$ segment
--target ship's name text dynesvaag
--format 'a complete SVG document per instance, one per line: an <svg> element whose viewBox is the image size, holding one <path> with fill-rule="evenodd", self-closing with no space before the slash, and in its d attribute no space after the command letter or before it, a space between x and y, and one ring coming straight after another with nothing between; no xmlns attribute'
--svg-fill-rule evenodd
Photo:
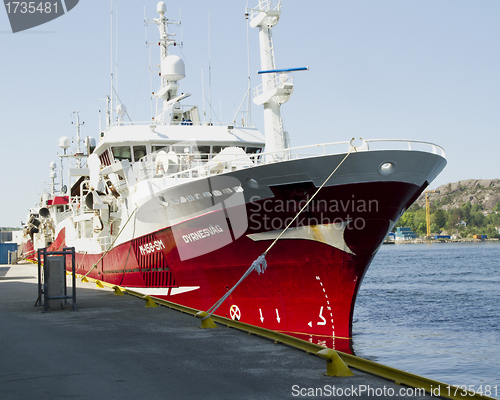
<svg viewBox="0 0 500 400"><path fill-rule="evenodd" d="M203 239L223 232L223 230L219 225L215 225L215 226L210 225L208 228L202 229L199 230L182 236L183 240L187 243L188 243Z"/></svg>

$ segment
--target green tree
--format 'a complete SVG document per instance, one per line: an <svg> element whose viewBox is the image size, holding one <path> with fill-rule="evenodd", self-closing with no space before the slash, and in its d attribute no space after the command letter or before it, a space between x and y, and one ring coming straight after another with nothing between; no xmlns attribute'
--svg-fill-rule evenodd
<svg viewBox="0 0 500 400"><path fill-rule="evenodd" d="M399 220L397 225L401 227L407 227L412 225L413 224L414 214L415 213L411 212L408 211L404 213Z"/></svg>
<svg viewBox="0 0 500 400"><path fill-rule="evenodd" d="M442 229L445 227L447 220L447 216L445 211L441 209L437 209L431 216L431 222L433 222L436 226L437 224L438 229Z"/></svg>
<svg viewBox="0 0 500 400"><path fill-rule="evenodd" d="M421 235L426 235L427 227L425 222L420 222L415 232Z"/></svg>

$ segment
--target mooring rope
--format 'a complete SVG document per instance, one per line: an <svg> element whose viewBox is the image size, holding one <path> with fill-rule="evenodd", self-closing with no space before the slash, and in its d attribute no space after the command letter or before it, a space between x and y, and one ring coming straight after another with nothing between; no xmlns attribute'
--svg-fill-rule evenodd
<svg viewBox="0 0 500 400"><path fill-rule="evenodd" d="M94 269L98 267L97 266L101 261L105 255L109 252L120 235L138 208L137 206L130 215L126 222L118 233L114 240L113 241L97 262L98 263L93 264L93 267L81 278L82 280L87 277L90 272Z"/></svg>
<svg viewBox="0 0 500 400"><path fill-rule="evenodd" d="M302 212L307 208L309 204L335 173L353 151L357 151L357 147L353 146L342 160L311 197L279 235L265 251L257 258L234 286L228 291L212 306L207 310L207 314L200 320L205 320L210 317L244 279L254 270L259 274L264 273L267 268L267 263L265 259L265 256L295 221Z"/></svg>

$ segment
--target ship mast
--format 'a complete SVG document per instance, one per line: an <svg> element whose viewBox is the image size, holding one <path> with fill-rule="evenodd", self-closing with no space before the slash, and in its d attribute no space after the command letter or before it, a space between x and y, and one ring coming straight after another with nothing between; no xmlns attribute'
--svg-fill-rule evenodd
<svg viewBox="0 0 500 400"><path fill-rule="evenodd" d="M80 126L83 124L80 124L79 116L79 112L78 111L73 111L72 116L72 117L76 119L76 125L75 123L77 133L76 134L76 142L77 146L76 147L76 155L81 155L82 151L80 145L81 141L80 132ZM81 168L81 161L80 157L76 157L76 166L77 168Z"/></svg>
<svg viewBox="0 0 500 400"><path fill-rule="evenodd" d="M159 100L163 100L163 104L162 109L156 111L155 123L164 124L169 124L172 122L173 108L175 103L188 96L188 94L176 95L180 84L177 82L185 77L185 65L181 58L175 55L169 55L168 48L171 45L177 45L174 39L175 34L168 33L168 24L180 25L180 22L173 22L168 20L165 15L166 10L166 6L164 2L157 3L157 10L160 16L152 20L148 20L145 22L157 24L159 29L160 37L158 44L160 45L160 65L161 85L155 96Z"/></svg>
<svg viewBox="0 0 500 400"><path fill-rule="evenodd" d="M275 153L273 158L271 155L267 161L275 160L276 161L283 160L288 158L288 152L284 150L290 147L287 139L287 135L284 131L280 111L281 104L285 103L289 98L293 91L293 80L282 70L276 70L274 49L272 35L272 28L278 23L281 12L281 0L275 5L272 4L272 0L259 0L258 8L250 10L250 26L259 28L259 35L261 66L262 71L258 72L262 75L262 85L254 89L254 102L255 104L264 106L265 139L266 145L266 152L271 152Z"/></svg>

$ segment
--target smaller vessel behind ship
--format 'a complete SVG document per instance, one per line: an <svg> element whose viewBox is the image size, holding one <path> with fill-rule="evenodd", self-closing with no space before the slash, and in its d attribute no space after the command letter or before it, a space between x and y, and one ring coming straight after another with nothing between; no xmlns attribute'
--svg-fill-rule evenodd
<svg viewBox="0 0 500 400"><path fill-rule="evenodd" d="M183 104L189 94L179 92L179 81L186 76L182 58L168 52L175 39L169 32L165 3L158 3L159 17L151 21L159 27L161 56L161 84L155 95L159 102L154 120L150 123L124 123L124 109L119 106L116 121L108 111L108 125L84 167L71 169L71 185L67 195L54 195L43 199L39 212L33 212L27 231L35 248L48 246L50 251L75 246L77 273L202 310L208 309L234 285L257 257L262 254L311 198L315 197L265 257L270 268L263 274L251 273L219 308L217 314L293 335L342 351L349 351L355 300L364 275L377 250L400 216L446 165L444 150L435 144L406 140L361 140L357 147L352 140L292 148L283 127L279 109L291 96L294 84L288 70L276 70L271 30L279 22L282 4L260 0L257 8L247 10L250 26L259 30L262 84L255 90L254 102L264 107L265 133L245 124L212 125L201 121L197 107Z"/></svg>

